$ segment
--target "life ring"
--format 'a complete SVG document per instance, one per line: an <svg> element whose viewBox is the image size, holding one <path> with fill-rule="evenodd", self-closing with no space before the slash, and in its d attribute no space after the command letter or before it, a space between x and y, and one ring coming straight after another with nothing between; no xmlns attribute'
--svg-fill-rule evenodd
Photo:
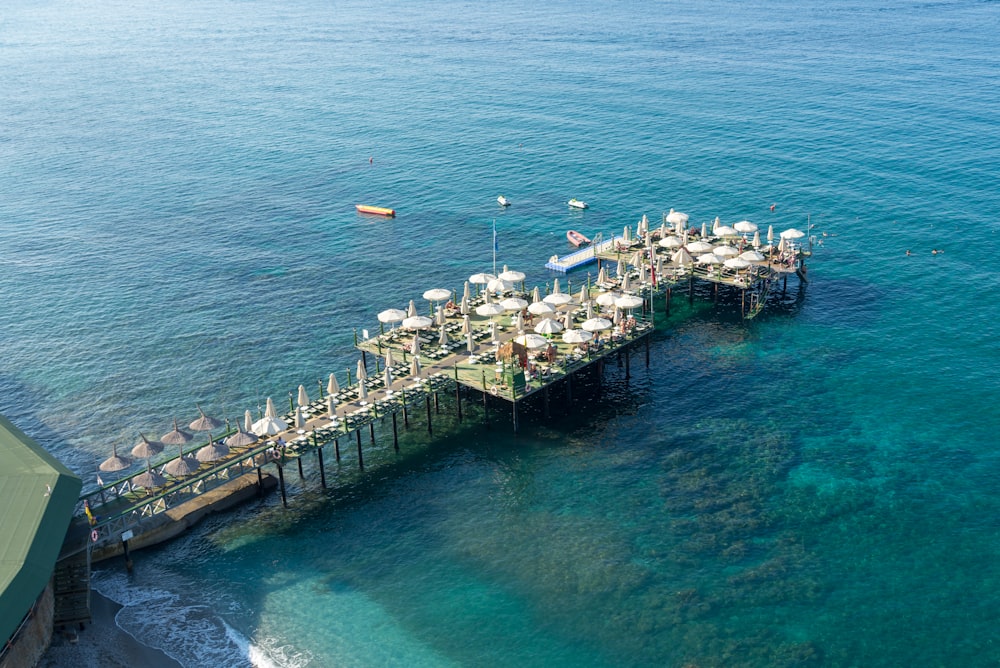
<svg viewBox="0 0 1000 668"><path fill-rule="evenodd" d="M491 394L495 396L498 395L498 388L496 385L492 385L490 389Z"/></svg>
<svg viewBox="0 0 1000 668"><path fill-rule="evenodd" d="M98 541L99 537L98 531L96 529L91 531L91 540L96 543Z"/></svg>

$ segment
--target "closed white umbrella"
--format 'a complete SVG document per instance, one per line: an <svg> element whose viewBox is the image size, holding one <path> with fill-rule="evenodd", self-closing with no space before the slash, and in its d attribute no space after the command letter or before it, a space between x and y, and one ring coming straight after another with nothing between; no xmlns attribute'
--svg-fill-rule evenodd
<svg viewBox="0 0 1000 668"><path fill-rule="evenodd" d="M708 236L707 223L703 223L701 229L700 233L700 237L704 239L704 238Z"/></svg>
<svg viewBox="0 0 1000 668"><path fill-rule="evenodd" d="M766 238L769 244L773 243L774 239L774 234L773 225L769 225Z"/></svg>
<svg viewBox="0 0 1000 668"><path fill-rule="evenodd" d="M462 333L469 334L471 331L471 321L469 315L463 316Z"/></svg>
<svg viewBox="0 0 1000 668"><path fill-rule="evenodd" d="M564 314L564 318L562 324L565 329L569 329L572 328L573 320L573 313L568 311Z"/></svg>
<svg viewBox="0 0 1000 668"><path fill-rule="evenodd" d="M588 299L588 290L586 285L581 287L577 300L579 304L585 303Z"/></svg>
<svg viewBox="0 0 1000 668"><path fill-rule="evenodd" d="M561 292L560 287L560 282L558 278L553 279L553 287L552 294L558 294Z"/></svg>
<svg viewBox="0 0 1000 668"><path fill-rule="evenodd" d="M522 311L518 311L514 318L514 326L518 332L522 332L524 328L523 315Z"/></svg>
<svg viewBox="0 0 1000 668"><path fill-rule="evenodd" d="M415 356L420 354L420 340L418 335L415 335L412 340L409 349L410 353Z"/></svg>
<svg viewBox="0 0 1000 668"><path fill-rule="evenodd" d="M622 291L627 291L631 289L631 280L630 275L626 273L622 278L621 287Z"/></svg>
<svg viewBox="0 0 1000 668"><path fill-rule="evenodd" d="M298 389L297 400L298 406L307 406L309 403L309 398L304 385L300 385Z"/></svg>
<svg viewBox="0 0 1000 668"><path fill-rule="evenodd" d="M444 325L446 321L446 316L444 310L441 306L437 306L435 310L435 314L434 319L435 323L439 325Z"/></svg>
<svg viewBox="0 0 1000 668"><path fill-rule="evenodd" d="M491 320L489 324L490 336L491 342L495 343L499 343L499 333L498 328L496 322Z"/></svg>
<svg viewBox="0 0 1000 668"><path fill-rule="evenodd" d="M532 293L532 303L537 303L541 301L540 290L538 286L534 286Z"/></svg>
<svg viewBox="0 0 1000 668"><path fill-rule="evenodd" d="M411 360L410 375L414 377L419 378L421 373L421 366L418 358L414 356Z"/></svg>
<svg viewBox="0 0 1000 668"><path fill-rule="evenodd" d="M340 387L338 382L336 379L335 374L331 373L330 372L327 387L327 392L331 395L336 394L340 392ZM387 358L389 354L387 351Z"/></svg>
<svg viewBox="0 0 1000 668"><path fill-rule="evenodd" d="M391 348L387 348L384 358L384 366L387 368L393 366L395 362L393 356Z"/></svg>
<svg viewBox="0 0 1000 668"><path fill-rule="evenodd" d="M759 248L761 245L760 230L755 231L751 244L755 248Z"/></svg>
<svg viewBox="0 0 1000 668"><path fill-rule="evenodd" d="M363 364L362 360L358 360L356 371L356 378L359 380L363 380L367 378L367 371L364 364Z"/></svg>
<svg viewBox="0 0 1000 668"><path fill-rule="evenodd" d="M607 270L605 266L602 266L599 271L596 282L599 285L607 283L608 279Z"/></svg>
<svg viewBox="0 0 1000 668"><path fill-rule="evenodd" d="M443 347L447 345L449 341L446 328L442 326L440 329L438 341L439 345Z"/></svg>
<svg viewBox="0 0 1000 668"><path fill-rule="evenodd" d="M394 380L392 370L390 367L386 367L383 372L383 379L385 387L387 390L390 388L393 381Z"/></svg>
<svg viewBox="0 0 1000 668"><path fill-rule="evenodd" d="M408 306L406 313L407 317L416 317L418 314L415 303L415 301L411 299Z"/></svg>
<svg viewBox="0 0 1000 668"><path fill-rule="evenodd" d="M475 351L475 343L471 331L466 333L466 339L467 351L471 353Z"/></svg>
<svg viewBox="0 0 1000 668"><path fill-rule="evenodd" d="M336 407L337 403L335 398L332 394L327 396L327 409L328 417L332 419L336 417Z"/></svg>
<svg viewBox="0 0 1000 668"><path fill-rule="evenodd" d="M358 391L359 401L368 399L368 390L366 385L364 381L360 381L358 387ZM417 360L417 358L415 357L412 359Z"/></svg>
<svg viewBox="0 0 1000 668"><path fill-rule="evenodd" d="M252 432L252 426L253 422L252 415L249 409L245 411L244 419L243 430L247 432Z"/></svg>
<svg viewBox="0 0 1000 668"><path fill-rule="evenodd" d="M305 418L302 412L302 406L298 406L296 409L294 419L294 427L297 429L304 429L306 424Z"/></svg>

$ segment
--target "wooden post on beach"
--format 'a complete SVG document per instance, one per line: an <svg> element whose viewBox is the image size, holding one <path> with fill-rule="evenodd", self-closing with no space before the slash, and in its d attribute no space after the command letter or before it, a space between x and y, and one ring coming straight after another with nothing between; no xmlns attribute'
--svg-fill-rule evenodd
<svg viewBox="0 0 1000 668"><path fill-rule="evenodd" d="M393 443L395 451L399 451L398 439L397 424L397 416L396 412L393 412L392 415Z"/></svg>
<svg viewBox="0 0 1000 668"><path fill-rule="evenodd" d="M276 462L277 472L278 470L279 485L282 501L283 506L287 508L287 502L286 491L284 481L283 471L283 467L280 462Z"/></svg>
<svg viewBox="0 0 1000 668"><path fill-rule="evenodd" d="M431 434L433 433L432 428L431 402L430 396L428 393L425 397L426 410L428 425L428 433Z"/></svg>
<svg viewBox="0 0 1000 668"><path fill-rule="evenodd" d="M321 487L325 489L327 485L326 484L324 464L323 457L323 448L324 447L320 446L317 451L318 455L318 459L319 469L321 476Z"/></svg>
<svg viewBox="0 0 1000 668"><path fill-rule="evenodd" d="M363 461L362 446L361 441L360 428L356 430L357 449L359 462L359 468L363 469L364 466Z"/></svg>

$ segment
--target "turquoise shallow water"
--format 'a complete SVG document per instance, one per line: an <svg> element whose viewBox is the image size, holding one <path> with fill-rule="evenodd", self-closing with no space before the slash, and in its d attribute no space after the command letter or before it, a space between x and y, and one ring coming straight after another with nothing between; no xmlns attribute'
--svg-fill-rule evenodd
<svg viewBox="0 0 1000 668"><path fill-rule="evenodd" d="M754 322L740 322L732 301L679 300L651 347L650 368L636 355L630 381L613 364L547 422L535 411L515 438L503 416L470 405L460 426L446 403L429 440L421 422L405 434L398 456L381 437L359 475L352 455L327 470L334 487L322 493L309 466L286 511L274 499L217 519L163 548L139 555L130 579L114 564L95 573L98 589L128 605L118 622L188 665L568 665L771 666L992 665L998 661L997 372L998 169L996 3L780 3L567 4L228 2L142 4L16 1L0 21L0 352L0 410L94 484L96 467L116 442L124 446L195 416L194 403L228 417L354 364L353 329L374 326L374 313L490 266L492 220L497 220L501 261L546 282L545 259L566 250L565 229L608 233L674 206L700 221L748 219L780 229L813 223L818 242L805 291L796 282ZM395 206L399 217L380 221L354 214L357 201ZM583 214L564 207L574 195L592 204ZM494 204L501 192L515 203L505 211Z"/></svg>

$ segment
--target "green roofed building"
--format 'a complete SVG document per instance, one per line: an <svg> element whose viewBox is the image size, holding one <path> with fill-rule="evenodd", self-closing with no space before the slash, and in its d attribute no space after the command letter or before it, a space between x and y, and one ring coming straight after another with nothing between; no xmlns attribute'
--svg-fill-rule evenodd
<svg viewBox="0 0 1000 668"><path fill-rule="evenodd" d="M0 537L0 640L3 644L0 654L1 666L22 640L13 636L22 626L23 621L39 615L36 603L46 593L81 491L82 480L5 418L0 416ZM43 651L51 636L52 613L50 608L47 623L48 631L43 643L36 638L26 639L27 644L41 645L39 652Z"/></svg>

